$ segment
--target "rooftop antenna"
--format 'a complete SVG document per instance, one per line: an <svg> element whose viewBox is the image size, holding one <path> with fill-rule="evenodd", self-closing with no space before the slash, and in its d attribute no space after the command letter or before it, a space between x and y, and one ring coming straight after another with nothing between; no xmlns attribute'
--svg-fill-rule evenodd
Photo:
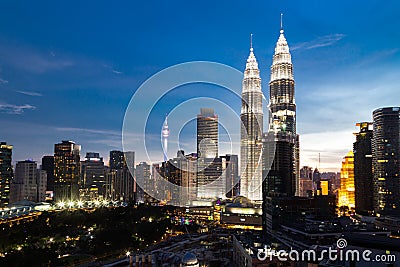
<svg viewBox="0 0 400 267"><path fill-rule="evenodd" d="M318 166L319 171L320 169L320 164L321 160L320 153L319 153Z"/></svg>
<svg viewBox="0 0 400 267"><path fill-rule="evenodd" d="M280 33L283 33L284 32L283 27L283 13L281 13L280 22Z"/></svg>
<svg viewBox="0 0 400 267"><path fill-rule="evenodd" d="M252 43L252 39L253 35L251 32L250 37L250 51L253 51Z"/></svg>

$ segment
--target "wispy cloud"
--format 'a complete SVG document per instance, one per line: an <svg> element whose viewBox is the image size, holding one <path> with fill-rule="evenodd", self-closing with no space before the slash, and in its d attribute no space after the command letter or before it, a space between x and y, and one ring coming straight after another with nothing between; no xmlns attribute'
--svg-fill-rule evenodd
<svg viewBox="0 0 400 267"><path fill-rule="evenodd" d="M113 69L112 72L116 74L122 74L122 72L118 71Z"/></svg>
<svg viewBox="0 0 400 267"><path fill-rule="evenodd" d="M65 127L58 127L54 128L58 131L65 132L77 132L91 134L97 134L108 135L117 136L121 136L121 132L112 130L91 129L83 128Z"/></svg>
<svg viewBox="0 0 400 267"><path fill-rule="evenodd" d="M14 114L20 114L24 113L25 110L31 110L36 109L36 107L28 104L21 105L17 105L4 103L0 103L0 111L1 113Z"/></svg>
<svg viewBox="0 0 400 267"><path fill-rule="evenodd" d="M124 73L114 68L113 66L106 64L103 63L102 66L107 69L111 70L112 73L116 74L120 75L118 74L122 74Z"/></svg>
<svg viewBox="0 0 400 267"><path fill-rule="evenodd" d="M31 91L15 91L17 92L25 95L32 96L44 96L40 93Z"/></svg>
<svg viewBox="0 0 400 267"><path fill-rule="evenodd" d="M19 46L15 46L8 44L0 44L0 56L4 63L15 68L33 73L45 73L49 71L62 70L68 67L74 66L76 63L69 58L63 57L65 58L56 57L29 47Z"/></svg>
<svg viewBox="0 0 400 267"><path fill-rule="evenodd" d="M368 56L364 58L358 63L357 67L361 67L366 66L391 57L400 51L399 50L398 48L394 48L396 49L392 49L377 51L378 52L368 54Z"/></svg>
<svg viewBox="0 0 400 267"><path fill-rule="evenodd" d="M328 35L322 36L310 41L296 44L290 48L292 49L290 50L299 50L301 49L306 50L324 47L333 45L341 40L345 37L345 34L332 34Z"/></svg>
<svg viewBox="0 0 400 267"><path fill-rule="evenodd" d="M0 84L7 84L8 82L9 81L1 78L0 79Z"/></svg>

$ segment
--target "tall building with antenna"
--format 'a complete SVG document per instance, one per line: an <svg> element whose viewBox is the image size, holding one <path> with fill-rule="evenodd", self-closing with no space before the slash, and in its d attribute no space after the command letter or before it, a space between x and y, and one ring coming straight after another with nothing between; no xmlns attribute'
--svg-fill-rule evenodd
<svg viewBox="0 0 400 267"><path fill-rule="evenodd" d="M241 157L240 166L240 173L241 177L240 182L240 194L252 200L262 200L262 164L260 159L261 155L262 147L263 116L262 103L262 94L260 73L252 45L252 36L251 34L250 45L250 53L246 63L242 85L242 102L240 119L241 117L241 147L240 153Z"/></svg>
<svg viewBox="0 0 400 267"><path fill-rule="evenodd" d="M167 156L168 148L168 139L169 135L168 120L168 114L166 114L162 129L162 134L163 150L164 162L168 161L168 154Z"/></svg>
<svg viewBox="0 0 400 267"><path fill-rule="evenodd" d="M293 68L290 51L284 33L281 13L281 24L280 35L276 45L271 68L271 76L269 84L270 89L269 108L269 127L268 132L263 135L263 177L265 177L263 184L263 192L264 196L271 194L280 194L288 196L294 196L299 190L299 137L296 131L295 83L293 73Z"/></svg>

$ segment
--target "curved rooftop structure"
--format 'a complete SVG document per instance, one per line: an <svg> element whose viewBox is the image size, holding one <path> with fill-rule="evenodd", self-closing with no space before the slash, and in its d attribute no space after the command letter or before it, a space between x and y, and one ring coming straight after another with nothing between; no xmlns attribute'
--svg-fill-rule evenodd
<svg viewBox="0 0 400 267"><path fill-rule="evenodd" d="M196 256L192 253L191 252L187 252L183 257L181 262L181 266L184 267L190 266L193 267L199 267L199 263Z"/></svg>

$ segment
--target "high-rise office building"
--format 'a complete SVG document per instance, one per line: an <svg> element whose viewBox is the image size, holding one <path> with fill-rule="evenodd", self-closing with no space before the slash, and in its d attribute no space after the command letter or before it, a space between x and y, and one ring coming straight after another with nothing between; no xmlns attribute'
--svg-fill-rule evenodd
<svg viewBox="0 0 400 267"><path fill-rule="evenodd" d="M201 108L201 112L197 117L197 191L197 198L206 198L211 199L219 197L223 197L225 188L221 177L222 171L221 161L218 157L218 116L214 113L214 109L210 108Z"/></svg>
<svg viewBox="0 0 400 267"><path fill-rule="evenodd" d="M299 196L302 197L309 197L313 195L313 170L312 168L307 166L303 166L300 170L300 175L299 184L300 182L299 191Z"/></svg>
<svg viewBox="0 0 400 267"><path fill-rule="evenodd" d="M359 132L355 133L356 141L353 145L354 161L354 172L355 194L355 209L357 213L365 214L371 214L373 210L373 187L372 156L372 138L373 136L372 123L366 122L361 122L356 124L359 128Z"/></svg>
<svg viewBox="0 0 400 267"><path fill-rule="evenodd" d="M112 151L110 151L109 166L110 169L120 169L124 167L125 165L125 159L124 154L122 151L118 151L114 150Z"/></svg>
<svg viewBox="0 0 400 267"><path fill-rule="evenodd" d="M150 165L145 162L140 162L140 163L136 165L135 172L135 184L137 185L136 189L137 195L137 201L140 202L144 202L145 198L145 192L149 192L147 191L152 187L154 187L154 181L151 180L151 170Z"/></svg>
<svg viewBox="0 0 400 267"><path fill-rule="evenodd" d="M374 186L374 209L376 214L385 215L400 215L400 156L400 107L386 107L373 111L373 128L372 151L373 176Z"/></svg>
<svg viewBox="0 0 400 267"><path fill-rule="evenodd" d="M340 207L344 206L354 210L355 206L355 196L354 173L354 156L353 151L349 151L343 159L342 164L340 182L341 186L340 187L338 201L338 206Z"/></svg>
<svg viewBox="0 0 400 267"><path fill-rule="evenodd" d="M263 194L266 195L271 192L281 194L288 196L294 196L296 192L299 194L299 137L296 132L296 115L295 92L295 85L293 73L293 67L288 44L284 35L284 31L281 24L280 35L276 45L271 68L270 90L269 115L269 127L268 132L263 135L263 171L264 183Z"/></svg>
<svg viewBox="0 0 400 267"><path fill-rule="evenodd" d="M218 116L214 113L214 109L210 108L201 108L200 113L197 117L197 153L199 158L214 158L218 157Z"/></svg>
<svg viewBox="0 0 400 267"><path fill-rule="evenodd" d="M78 199L79 195L80 166L80 154L81 146L76 144L71 141L62 141L61 143L55 144L54 149L54 172L55 184L54 199L62 201Z"/></svg>
<svg viewBox="0 0 400 267"><path fill-rule="evenodd" d="M54 156L43 156L42 158L42 162L41 169L45 171L46 171L47 177L47 183L46 190L50 191L54 191Z"/></svg>
<svg viewBox="0 0 400 267"><path fill-rule="evenodd" d="M135 152L131 151L126 152L118 151L110 151L109 167L109 171L106 175L106 197L111 199L125 201L125 202L136 201L136 193L137 185L134 178L135 172L134 164L135 160Z"/></svg>
<svg viewBox="0 0 400 267"><path fill-rule="evenodd" d="M235 198L233 197L239 196L239 191L240 187L238 171L239 168L238 163L238 155L228 154L224 156L219 156L222 160L222 164L223 180L225 180L226 187L226 197L231 198Z"/></svg>
<svg viewBox="0 0 400 267"><path fill-rule="evenodd" d="M26 160L24 161L20 161L16 163L15 173L10 192L11 194L10 203L25 200L36 202L44 201L46 195L47 175L46 171L42 170L38 170L36 162L31 160Z"/></svg>
<svg viewBox="0 0 400 267"><path fill-rule="evenodd" d="M291 133L281 132L269 132L263 134L263 155L262 159L264 164L263 169L263 175L265 178L263 181L263 195L266 196L270 194L285 196L295 196L296 184L294 162L294 153L295 141L294 137Z"/></svg>
<svg viewBox="0 0 400 267"><path fill-rule="evenodd" d="M99 196L103 196L105 193L105 169L104 162L102 157L100 157L99 153L91 152L87 152L86 155L85 160L81 162L81 186L86 194L90 198L95 198Z"/></svg>
<svg viewBox="0 0 400 267"><path fill-rule="evenodd" d="M12 151L13 147L5 142L1 142L0 145L0 208L8 205L9 203L10 191L10 183L13 177L12 158Z"/></svg>
<svg viewBox="0 0 400 267"><path fill-rule="evenodd" d="M250 53L246 63L242 85L242 101L240 119L241 117L241 130L240 153L240 194L252 200L262 200L262 165L261 160L262 142L263 122L262 93L260 73L251 42L250 47Z"/></svg>
<svg viewBox="0 0 400 267"><path fill-rule="evenodd" d="M270 70L271 75L269 85L269 119L268 132L263 133L262 169L263 181L262 186L263 200L262 205L263 213L262 217L263 225L263 229L268 232L271 227L270 199L274 200L283 197L294 200L295 195L300 195L299 144L299 138L296 129L295 83L293 73L293 67L289 47L284 34L281 16L281 27L280 34L275 49Z"/></svg>

